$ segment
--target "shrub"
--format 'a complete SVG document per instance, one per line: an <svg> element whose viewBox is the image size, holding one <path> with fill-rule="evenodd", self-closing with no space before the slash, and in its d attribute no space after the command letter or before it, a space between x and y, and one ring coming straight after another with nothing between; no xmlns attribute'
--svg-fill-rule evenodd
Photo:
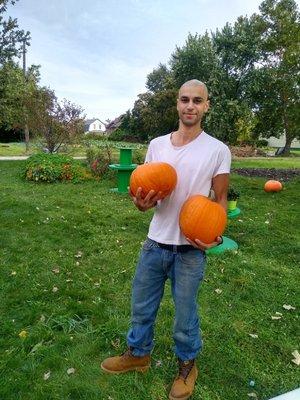
<svg viewBox="0 0 300 400"><path fill-rule="evenodd" d="M107 146L97 147L92 147L88 148L86 152L87 162L93 174L98 177L102 177L109 169L109 165L111 164L112 160L111 150L108 144L105 145Z"/></svg>
<svg viewBox="0 0 300 400"><path fill-rule="evenodd" d="M67 181L75 183L83 181L91 178L91 175L87 169L78 161L68 156L56 154L43 154L39 153L31 156L27 160L22 174L25 179L36 182L46 182L50 183L60 181Z"/></svg>
<svg viewBox="0 0 300 400"><path fill-rule="evenodd" d="M267 147L268 145L268 140L266 139L261 139L256 141L256 146L261 148L263 147Z"/></svg>
<svg viewBox="0 0 300 400"><path fill-rule="evenodd" d="M134 149L133 152L132 162L135 164L142 164L144 163L145 155L143 151L139 149Z"/></svg>
<svg viewBox="0 0 300 400"><path fill-rule="evenodd" d="M91 133L87 133L81 136L81 139L86 140L95 140L100 141L107 140L107 135L102 133L103 132L93 132L95 133L89 132Z"/></svg>
<svg viewBox="0 0 300 400"><path fill-rule="evenodd" d="M239 199L240 197L240 193L237 189L232 186L230 186L228 190L227 196L227 200L230 201L235 201Z"/></svg>

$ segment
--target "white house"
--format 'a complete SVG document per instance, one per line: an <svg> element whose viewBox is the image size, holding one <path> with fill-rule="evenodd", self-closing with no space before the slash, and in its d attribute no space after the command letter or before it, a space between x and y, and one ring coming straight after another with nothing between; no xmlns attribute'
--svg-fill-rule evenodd
<svg viewBox="0 0 300 400"><path fill-rule="evenodd" d="M84 125L84 132L87 133L100 133L104 134L106 128L104 123L99 119L93 118L95 119L91 119L85 120Z"/></svg>
<svg viewBox="0 0 300 400"><path fill-rule="evenodd" d="M279 138L271 137L267 139L269 148L270 147L279 148L284 147L285 143L285 136L283 135ZM295 139L292 141L291 148L300 148L300 141L296 139Z"/></svg>

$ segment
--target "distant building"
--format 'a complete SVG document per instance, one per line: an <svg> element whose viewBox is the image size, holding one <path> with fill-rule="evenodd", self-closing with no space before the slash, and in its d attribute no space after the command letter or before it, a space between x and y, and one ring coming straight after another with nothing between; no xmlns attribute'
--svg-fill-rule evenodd
<svg viewBox="0 0 300 400"><path fill-rule="evenodd" d="M93 118L95 119L89 119L84 121L84 132L87 133L95 133L104 134L106 127L104 123L99 119Z"/></svg>
<svg viewBox="0 0 300 400"><path fill-rule="evenodd" d="M123 114L113 120L108 122L106 125L106 133L109 134L113 132L120 127L120 126L125 115Z"/></svg>
<svg viewBox="0 0 300 400"><path fill-rule="evenodd" d="M285 136L283 135L278 138L272 137L265 139L268 141L268 145L269 147L280 148L285 146L285 141L286 143ZM300 148L300 141L296 139L295 139L292 141L291 148Z"/></svg>

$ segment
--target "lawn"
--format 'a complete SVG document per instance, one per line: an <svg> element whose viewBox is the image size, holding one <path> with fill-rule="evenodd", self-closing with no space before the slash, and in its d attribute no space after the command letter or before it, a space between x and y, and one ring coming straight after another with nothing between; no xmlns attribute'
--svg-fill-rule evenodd
<svg viewBox="0 0 300 400"><path fill-rule="evenodd" d="M141 244L145 237L152 212L141 213L134 208L129 198L108 191L116 185L114 179L78 184L35 184L22 181L19 173L24 161L1 161L0 166L1 195L0 200L0 263L1 267L0 290L0 400L165 400L177 367L172 350L173 307L168 283L156 323L156 344L152 357L152 368L145 374L131 373L118 376L105 375L99 367L102 358L122 352L126 345L126 333L129 326L131 282ZM197 361L200 373L193 400L230 400L253 399L265 400L299 386L299 367L292 362L292 352L299 349L299 215L299 179L285 183L283 192L269 195L262 190L264 179L243 177L232 173L232 180L242 193L239 203L242 213L236 220L230 220L226 235L239 242L239 251L218 256L209 256L205 280L199 293L199 303L201 308L204 349ZM266 167L270 168L274 165L268 160ZM288 310L283 305L294 307Z"/></svg>

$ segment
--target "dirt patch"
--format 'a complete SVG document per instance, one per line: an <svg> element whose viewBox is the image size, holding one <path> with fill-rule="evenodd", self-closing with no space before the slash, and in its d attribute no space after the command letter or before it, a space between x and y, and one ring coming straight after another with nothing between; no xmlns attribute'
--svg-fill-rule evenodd
<svg viewBox="0 0 300 400"><path fill-rule="evenodd" d="M282 181L287 181L299 176L300 176L300 169L281 169L269 168L271 169L265 168L232 168L232 172L234 172L240 175L251 177L263 177L268 179L272 179Z"/></svg>
<svg viewBox="0 0 300 400"><path fill-rule="evenodd" d="M231 153L233 157L255 157L259 156L262 157L266 157L266 152L261 149L253 147L254 146L245 145L247 146L229 146Z"/></svg>

